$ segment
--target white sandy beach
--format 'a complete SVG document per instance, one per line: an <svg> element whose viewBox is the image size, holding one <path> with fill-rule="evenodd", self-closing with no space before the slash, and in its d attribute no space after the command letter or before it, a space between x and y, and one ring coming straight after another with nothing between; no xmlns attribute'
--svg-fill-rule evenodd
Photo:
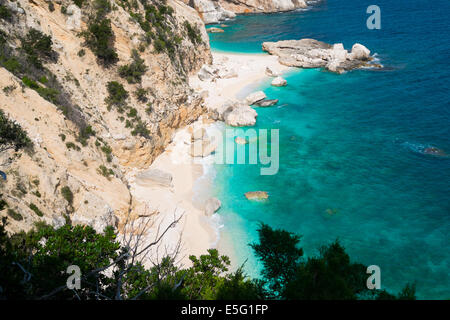
<svg viewBox="0 0 450 320"><path fill-rule="evenodd" d="M158 169L170 174L172 178L172 187L149 183L139 178L139 171L129 178L131 193L140 202L145 203L147 207L139 210L150 212L157 210L156 220L162 223L162 228L173 220L174 214L178 216L184 214L181 222L167 233L162 242L157 255L161 256L175 247L181 236L182 248L179 263L183 265L190 265L188 256L192 254L197 255L206 253L207 249L217 246L217 230L214 230L212 219L205 214L203 201L208 199L209 181L203 182L200 186L201 190L193 190L196 183L203 173L203 168L201 164L195 163L189 153L191 146L191 138L192 132L200 127L208 128L213 125L211 120L203 118L188 127L178 130L174 136L172 142L147 170L152 169ZM213 65L219 69L232 70L237 76L226 79L216 79L212 81L202 81L195 75L190 78L191 87L205 97L205 103L208 108L214 109L222 105L226 100L242 98L237 95L246 87L268 78L265 72L267 67L282 73L290 69L279 64L276 56L264 54L234 54L213 52ZM157 231L153 229L153 234Z"/></svg>

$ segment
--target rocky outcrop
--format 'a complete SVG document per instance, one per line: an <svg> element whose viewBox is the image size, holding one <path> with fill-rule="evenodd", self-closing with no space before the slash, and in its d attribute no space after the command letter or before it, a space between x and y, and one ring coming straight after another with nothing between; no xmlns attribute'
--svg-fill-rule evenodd
<svg viewBox="0 0 450 320"><path fill-rule="evenodd" d="M252 126L256 124L257 112L252 108L246 104L236 101L232 102L227 102L222 108L222 117L226 124L232 126L237 127Z"/></svg>
<svg viewBox="0 0 450 320"><path fill-rule="evenodd" d="M196 9L200 16L203 20L205 24L212 24L229 19L234 18L236 14L231 11L225 9L220 5L219 1L207 0L188 0L190 1L185 0L185 2L189 3L192 7Z"/></svg>
<svg viewBox="0 0 450 320"><path fill-rule="evenodd" d="M218 0L222 7L233 12L238 13L266 13L281 12L290 11L301 8L306 8L308 1L304 0Z"/></svg>
<svg viewBox="0 0 450 320"><path fill-rule="evenodd" d="M2 1L10 9L14 16L9 20L0 19L0 30L7 35L6 44L19 54L20 41L34 27L52 40L53 58L43 61L44 68L53 76L47 84L39 83L40 87L48 86L55 80L60 84L58 91L64 95L64 101L73 101L74 110L91 132L84 138L82 128L69 117L66 110L48 100L22 82L23 75L17 75L0 66L0 88L10 87L10 91L0 90L1 108L9 118L18 122L34 143L34 152L0 152L1 170L8 173L8 180L0 182L0 192L10 208L21 214L22 219L9 219L8 231L15 232L28 229L40 220L60 227L67 217L75 223L90 224L100 231L107 225L117 225L116 218L122 222L130 211L134 211L140 204L130 195L127 178L131 172L148 167L164 150L176 129L193 122L206 112L202 97L194 93L187 80L188 76L197 73L203 65L212 63L208 37L202 20L194 9L177 0L168 0L165 4L174 10L164 22L170 25L171 34L180 41L172 57L166 49L157 53L154 42L146 41L146 32L132 16L129 8L115 5L105 18L109 19L114 37L110 47L117 55L117 64L106 67L100 63L93 51L85 45L79 33L87 28L88 16L93 14L92 1L84 1L81 9L70 0L53 1L55 10L49 10L48 1L38 0ZM119 75L119 67L131 64L130 53L135 48L148 69L143 73L140 83L130 83ZM127 92L126 111L108 107L104 100L108 97L107 84L112 81L120 83ZM153 173L145 182L170 186L170 177ZM141 88L146 94L145 99L138 99L136 93ZM139 132L133 132L133 127L140 122ZM143 15L143 9L140 4L135 10ZM29 209L32 202L40 211ZM73 194L64 196L63 189ZM188 35L187 21L192 32ZM0 215L8 215L5 209ZM67 9L63 14L62 7Z"/></svg>
<svg viewBox="0 0 450 320"><path fill-rule="evenodd" d="M274 42L265 42L261 45L263 50L279 57L279 62L284 65L305 68L324 68L332 72L341 73L345 71L367 66L380 67L369 62L374 59L370 55L370 50L360 44L355 44L350 53L345 49L341 43L332 45L312 39L303 39L299 40L289 40Z"/></svg>

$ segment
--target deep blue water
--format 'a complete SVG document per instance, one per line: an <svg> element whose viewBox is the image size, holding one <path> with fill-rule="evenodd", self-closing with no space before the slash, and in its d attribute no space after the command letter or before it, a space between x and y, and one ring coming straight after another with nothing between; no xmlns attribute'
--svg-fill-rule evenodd
<svg viewBox="0 0 450 320"><path fill-rule="evenodd" d="M247 244L256 239L256 230L259 221L303 235L301 243L307 255L316 254L319 247L338 238L354 260L370 265L379 265L382 273L382 287L397 292L408 282L416 282L419 298L450 298L450 158L422 154L425 147L434 146L450 154L450 19L450 2L446 0L380 0L376 1L352 0L328 0L309 11L264 15L240 16L229 22L224 34L210 34L212 48L216 50L253 53L261 52L261 42L310 37L332 43L342 42L348 50L356 42L362 43L375 53L385 67L382 71L360 70L338 75L316 70L300 70L287 75L288 86L281 88L270 87L270 79L254 89L263 89L269 98L281 99L277 107L257 108L258 116L256 128L274 128L280 130L280 170L276 176L261 176L257 165L239 165L217 166L216 193L223 203L220 213L225 226L222 230L223 240L232 242L239 263L249 258L245 268L252 276L257 274L259 266ZM375 3L381 8L382 30L366 29L366 7ZM247 201L243 193L257 190L269 191L269 201L260 203Z"/></svg>

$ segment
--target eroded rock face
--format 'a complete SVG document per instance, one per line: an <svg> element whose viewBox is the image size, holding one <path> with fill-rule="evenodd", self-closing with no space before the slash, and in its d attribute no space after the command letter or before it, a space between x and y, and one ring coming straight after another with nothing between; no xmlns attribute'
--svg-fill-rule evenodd
<svg viewBox="0 0 450 320"><path fill-rule="evenodd" d="M189 0L189 4L196 9L205 23L206 24L211 24L230 19L235 17L235 13L232 12L223 8L218 1L204 0Z"/></svg>
<svg viewBox="0 0 450 320"><path fill-rule="evenodd" d="M305 68L324 68L330 71L340 73L345 71L367 66L373 58L370 55L370 50L360 44L355 44L350 53L340 43L332 45L312 39L303 39L299 40L289 40L274 42L265 42L261 45L263 50L279 57L279 62L284 65ZM370 66L378 66L373 64Z"/></svg>
<svg viewBox="0 0 450 320"><path fill-rule="evenodd" d="M282 12L294 10L300 8L306 8L308 1L304 0L218 0L222 7L233 12L238 13L265 13Z"/></svg>

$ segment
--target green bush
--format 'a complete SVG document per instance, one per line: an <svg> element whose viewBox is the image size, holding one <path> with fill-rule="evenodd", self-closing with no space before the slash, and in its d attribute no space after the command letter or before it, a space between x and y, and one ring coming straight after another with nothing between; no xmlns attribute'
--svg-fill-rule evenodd
<svg viewBox="0 0 450 320"><path fill-rule="evenodd" d="M34 204L32 203L30 203L29 208L33 211L40 217L44 216L43 215L42 211Z"/></svg>
<svg viewBox="0 0 450 320"><path fill-rule="evenodd" d="M119 75L124 78L129 82L127 83L140 83L141 81L142 75L144 75L148 68L145 64L143 59L139 56L139 54L137 50L133 49L132 54L132 58L133 62L131 64L122 66L119 69Z"/></svg>
<svg viewBox="0 0 450 320"><path fill-rule="evenodd" d="M107 83L107 90L109 95L108 96L105 100L108 106L117 106L121 107L124 106L129 95L128 93L123 86L123 85L116 81L112 81Z"/></svg>
<svg viewBox="0 0 450 320"><path fill-rule="evenodd" d="M43 33L33 28L32 28L25 37L21 41L22 49L26 54L29 61L35 66L39 68L42 68L41 58L48 59L53 55L52 44L51 36L43 34Z"/></svg>
<svg viewBox="0 0 450 320"><path fill-rule="evenodd" d="M7 20L9 20L12 16L11 11L5 6L0 4L0 19Z"/></svg>
<svg viewBox="0 0 450 320"><path fill-rule="evenodd" d="M197 26L194 26L194 27L187 21L185 21L184 24L185 29L187 30L187 34L189 38L193 44L197 44L202 43L202 39L200 33L200 31Z"/></svg>
<svg viewBox="0 0 450 320"><path fill-rule="evenodd" d="M131 133L133 136L137 136L137 135L148 138L150 133L147 127L146 123L142 122L143 121L139 119L137 123Z"/></svg>
<svg viewBox="0 0 450 320"><path fill-rule="evenodd" d="M64 199L71 205L73 204L73 198L74 198L73 194L71 190L68 186L65 186L61 188L61 193Z"/></svg>
<svg viewBox="0 0 450 320"><path fill-rule="evenodd" d="M142 88L138 88L135 92L135 97L136 97L138 101L145 103L147 100L148 91Z"/></svg>
<svg viewBox="0 0 450 320"><path fill-rule="evenodd" d="M76 143L70 142L68 142L67 141L66 146L69 150L72 149L79 151L81 150L80 147L75 144Z"/></svg>
<svg viewBox="0 0 450 320"><path fill-rule="evenodd" d="M83 33L85 37L86 43L88 46L99 59L102 60L105 65L110 65L116 63L118 59L118 56L114 49L113 44L114 34L111 27L111 23L109 19L103 19L103 20L91 22L88 27L88 31Z"/></svg>
<svg viewBox="0 0 450 320"><path fill-rule="evenodd" d="M12 209L8 209L7 212L8 215L12 218L17 221L19 221L23 220L23 218L21 214Z"/></svg>
<svg viewBox="0 0 450 320"><path fill-rule="evenodd" d="M97 168L97 172L101 175L105 177L109 180L110 180L110 176L112 176L114 175L114 171L111 169L109 169L105 166L104 165L100 165L98 169Z"/></svg>
<svg viewBox="0 0 450 320"><path fill-rule="evenodd" d="M14 149L17 151L24 148L32 148L33 145L26 132L22 129L20 125L15 122L8 119L5 115L1 109L0 112L0 152L9 149Z"/></svg>

